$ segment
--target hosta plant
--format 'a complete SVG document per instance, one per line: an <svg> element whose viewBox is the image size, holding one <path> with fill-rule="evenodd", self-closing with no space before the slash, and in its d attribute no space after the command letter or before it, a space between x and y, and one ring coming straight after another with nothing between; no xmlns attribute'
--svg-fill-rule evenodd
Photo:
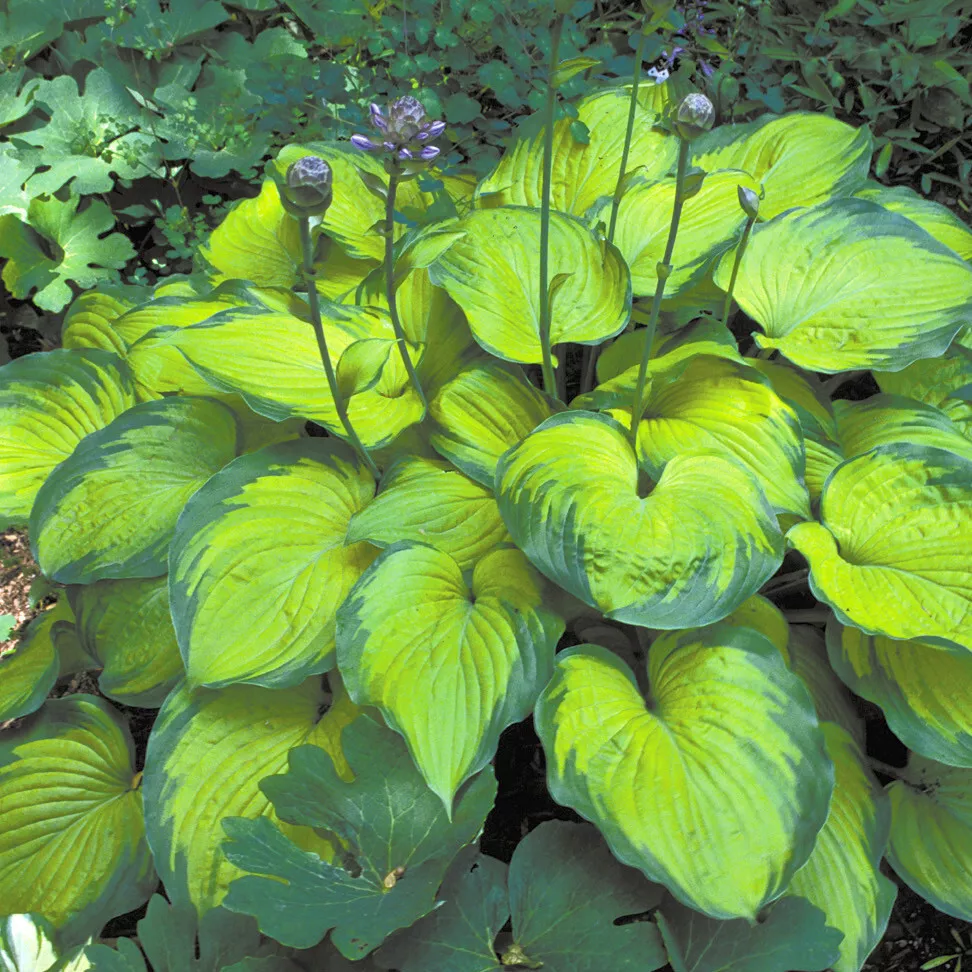
<svg viewBox="0 0 972 972"><path fill-rule="evenodd" d="M64 593L0 667L0 781L0 900L17 928L49 927L62 950L84 945L110 919L153 898L138 937L154 968L168 938L201 968L465 970L720 970L858 970L886 928L898 877L948 914L972 920L972 341L972 233L935 204L869 181L870 135L823 116L801 113L711 130L711 105L695 94L674 105L668 86L607 88L579 106L591 136L578 142L569 117L553 122L557 84L577 66L551 63L547 129L524 137L478 185L435 175L435 141L442 129L413 98L374 108L372 130L349 142L289 145L270 168L261 195L238 204L209 238L198 273L155 289L92 289L70 307L60 349L15 360L0 370L0 512L28 529L39 567ZM524 837L508 865L475 849L498 791L492 763L505 728L532 717L545 754L548 791L574 822L547 822ZM855 695L874 703L911 756L876 780ZM83 947L91 968L143 970L143 953L128 941ZM100 692L43 701L60 674L94 672ZM158 710L143 755L119 706Z"/></svg>

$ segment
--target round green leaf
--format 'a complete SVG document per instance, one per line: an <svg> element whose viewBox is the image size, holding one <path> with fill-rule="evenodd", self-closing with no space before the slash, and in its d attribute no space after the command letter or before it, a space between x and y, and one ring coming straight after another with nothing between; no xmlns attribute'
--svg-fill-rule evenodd
<svg viewBox="0 0 972 972"><path fill-rule="evenodd" d="M553 124L552 177L550 204L552 210L583 216L600 199L613 196L619 175L630 106L630 94L622 89L608 89L584 98L577 105L577 120L589 126L590 140L586 143L577 142L572 133L573 119L564 117ZM517 141L503 156L497 167L477 188L475 198L479 206L489 208L512 205L540 207L542 200L543 130ZM655 113L637 105L627 169L649 179L661 178L675 165L678 140L654 127Z"/></svg>
<svg viewBox="0 0 972 972"><path fill-rule="evenodd" d="M48 702L38 716L18 728L5 732L0 742L0 897L5 911L40 913L59 930L62 942L78 942L99 932L106 921L145 902L157 883L143 829L142 796L133 767L133 742L120 716L109 704L93 696L77 695Z"/></svg>
<svg viewBox="0 0 972 972"><path fill-rule="evenodd" d="M432 282L444 288L465 313L475 339L487 351L506 360L524 363L541 363L542 357L539 330L539 265L540 211L523 207L508 207L476 211L451 227L465 234L428 268ZM595 344L620 332L629 319L631 307L631 287L629 271L617 248L600 239L581 221L555 212L550 219L549 262L551 343L574 342Z"/></svg>
<svg viewBox="0 0 972 972"><path fill-rule="evenodd" d="M23 356L0 368L0 408L3 418L0 428L0 521L24 523L28 520L38 491L53 469L71 454L85 436L104 427L134 404L135 400L129 369L119 357L107 351L91 350L60 350Z"/></svg>
<svg viewBox="0 0 972 972"><path fill-rule="evenodd" d="M759 217L766 220L796 206L810 206L854 191L867 177L872 151L871 135L866 127L854 128L823 113L793 112L783 116L765 115L751 123L719 126L692 143L691 163L709 172L719 169L732 168L745 170L762 186L766 197L760 202Z"/></svg>
<svg viewBox="0 0 972 972"><path fill-rule="evenodd" d="M946 450L903 444L884 445L839 465L826 482L820 504L820 522L800 523L790 529L786 540L806 557L811 567L810 586L816 597L831 605L841 623L855 626L868 633L900 639L920 639L959 645L972 650L972 549L968 541L972 520L972 462Z"/></svg>
<svg viewBox="0 0 972 972"><path fill-rule="evenodd" d="M242 279L251 281L259 286L277 286L290 289L297 281L302 255L298 220L286 212L281 204L277 187L271 180L265 180L257 197L240 201L211 234L206 244L200 248L200 255L212 269L214 282L230 279Z"/></svg>
<svg viewBox="0 0 972 972"><path fill-rule="evenodd" d="M611 652L593 644L570 648L558 655L554 676L538 701L535 719L547 758L548 784L556 801L569 805L600 828L616 857L666 886L678 900L715 918L755 917L765 905L783 893L794 873L806 862L827 814L834 776L811 700L799 679L787 669L777 649L755 631L718 624L705 630L661 635L651 646L648 663L651 702L646 705L630 669Z"/></svg>
<svg viewBox="0 0 972 972"><path fill-rule="evenodd" d="M945 766L913 753L901 779L888 785L892 814L891 834L887 853L888 861L902 880L916 892L945 914L967 921L972 921L972 770Z"/></svg>
<svg viewBox="0 0 972 972"><path fill-rule="evenodd" d="M421 544L403 542L390 546L364 574L338 612L338 663L351 697L359 704L378 706L390 725L403 736L427 784L450 809L457 789L493 757L502 730L527 716L551 673L555 646L564 629L562 620L543 607L543 584L518 549L494 550L476 564L467 583L459 564L446 553Z"/></svg>
<svg viewBox="0 0 972 972"><path fill-rule="evenodd" d="M745 214L738 204L737 193L739 186L758 192L758 183L746 173L737 169L708 173L699 192L684 202L672 258L672 272L665 281L664 297L672 298L702 281L712 258L729 247L746 222ZM614 241L630 268L633 293L637 295L653 295L657 286L657 266L665 255L675 197L676 179L668 178L653 182L639 182L631 186L621 199ZM609 217L610 203L599 214L603 220Z"/></svg>
<svg viewBox="0 0 972 972"><path fill-rule="evenodd" d="M290 749L308 742L324 747L346 769L340 750L340 731L357 712L345 696L321 718L318 713L326 700L316 677L295 688L272 691L254 686L232 686L216 692L205 689L191 691L185 684L167 697L150 736L145 765L146 828L156 865L173 905L192 905L200 915L221 904L231 881L241 873L223 855L221 849L225 836L220 822L226 817L277 818L259 786L261 779L285 771ZM296 843L330 861L334 846L308 827L281 826Z"/></svg>
<svg viewBox="0 0 972 972"><path fill-rule="evenodd" d="M184 672L169 610L168 579L164 576L157 578L103 581L76 589L74 597L78 633L82 648L95 659L102 670L98 681L100 689L106 696L124 704L144 708L158 708Z"/></svg>
<svg viewBox="0 0 972 972"><path fill-rule="evenodd" d="M61 583L87 583L110 578L158 577L165 573L168 548L179 513L194 492L237 454L238 426L231 410L212 399L171 397L134 406L102 430L88 436L40 489L29 524L33 553L44 574Z"/></svg>
<svg viewBox="0 0 972 972"><path fill-rule="evenodd" d="M832 666L848 686L858 695L881 707L891 729L909 749L945 764L972 768L972 714L968 702L972 694L972 655L964 649L951 650L931 647L915 641L901 641L879 636L869 636L854 628L832 623L827 628L827 647Z"/></svg>
<svg viewBox="0 0 972 972"><path fill-rule="evenodd" d="M844 932L839 959L830 967L836 972L857 972L883 936L897 893L895 885L880 872L880 863L887 843L890 827L890 808L888 799L867 767L865 754L850 735L838 725L826 722L821 726L829 755L835 767L835 785L826 822L818 835L810 859L793 877L785 896L803 898L825 912L828 926Z"/></svg>
<svg viewBox="0 0 972 972"><path fill-rule="evenodd" d="M646 489L624 430L610 417L588 412L571 412L551 417L502 457L496 471L497 499L508 530L536 567L567 591L613 619L654 628L679 628L716 622L757 591L781 564L783 543L774 516L758 485L742 467L716 454L677 455L669 461L651 490Z"/></svg>
<svg viewBox="0 0 972 972"><path fill-rule="evenodd" d="M233 461L194 495L179 518L170 554L170 593L172 618L190 682L215 688L243 681L270 687L292 686L333 666L336 610L377 552L370 544L345 541L351 517L366 506L374 495L375 483L361 462L334 440L307 439L271 446Z"/></svg>
<svg viewBox="0 0 972 972"><path fill-rule="evenodd" d="M429 440L436 451L477 482L493 488L497 460L507 449L517 444L553 413L551 403L541 391L527 381L519 371L495 361L483 361L467 366L442 388L430 404L430 414L437 425Z"/></svg>
<svg viewBox="0 0 972 972"><path fill-rule="evenodd" d="M377 547L386 547L400 540L409 540L428 544L454 558L462 570L469 569L487 553L498 545L510 540L492 492L467 477L445 462L406 455L396 462L383 477L378 496L352 517L345 540L348 544L366 540Z"/></svg>
<svg viewBox="0 0 972 972"><path fill-rule="evenodd" d="M831 373L866 367L895 372L919 359L940 356L972 313L972 268L908 219L863 199L840 199L808 209L791 212L755 229L741 262L733 296L741 307L766 333L754 335L759 348L776 349L802 369ZM736 251L724 255L715 272L715 283L727 289Z"/></svg>

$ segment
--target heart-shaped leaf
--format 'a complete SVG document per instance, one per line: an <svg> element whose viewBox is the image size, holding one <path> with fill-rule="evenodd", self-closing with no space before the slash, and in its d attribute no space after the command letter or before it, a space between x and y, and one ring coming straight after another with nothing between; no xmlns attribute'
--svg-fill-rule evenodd
<svg viewBox="0 0 972 972"><path fill-rule="evenodd" d="M558 655L554 677L541 695L534 718L547 758L549 788L556 801L569 805L600 828L616 856L667 887L681 901L715 918L753 917L784 891L793 875L807 860L827 815L834 775L811 700L801 681L787 669L777 649L754 630L718 624L700 631L664 634L653 643L648 657L650 700L647 705L630 670L614 653L593 644L570 648Z"/></svg>
<svg viewBox="0 0 972 972"><path fill-rule="evenodd" d="M765 332L754 336L760 348L775 349L802 369L831 373L863 368L896 371L919 359L940 356L972 313L972 267L909 220L874 203L858 199L838 199L809 209L794 211L755 228L741 262L733 296L742 308ZM721 259L714 276L716 284L727 290L736 253L732 250Z"/></svg>
<svg viewBox="0 0 972 972"><path fill-rule="evenodd" d="M0 522L27 523L37 493L53 469L69 456L84 437L105 427L134 404L135 400L129 369L117 355L106 351L92 350L60 350L21 357L0 368L0 403L4 416L0 432Z"/></svg>
<svg viewBox="0 0 972 972"><path fill-rule="evenodd" d="M318 679L310 679L299 687L272 691L254 686L230 686L217 692L205 689L191 691L184 685L167 698L153 727L146 756L144 783L148 839L167 894L175 906L192 906L201 915L218 906L238 871L222 854L223 831L220 823L225 817L277 817L258 785L262 779L285 769L289 750L310 741L324 747L340 761L341 732L358 710L342 695L321 719L319 713L326 700ZM286 832L302 847L330 860L335 845L307 828L287 827ZM342 760L340 772L348 772Z"/></svg>
<svg viewBox="0 0 972 972"><path fill-rule="evenodd" d="M133 767L134 748L130 734L118 713L107 702L89 695L76 695L48 702L37 718L4 733L0 743L0 899L9 913L30 912L42 915L59 931L62 943L77 943L99 932L106 921L145 902L157 882L145 836L141 794Z"/></svg>
<svg viewBox="0 0 972 972"><path fill-rule="evenodd" d="M305 677L333 667L335 615L349 590L378 553L370 544L345 541L352 515L364 508L374 494L375 484L365 466L340 444L314 438L267 447L231 463L194 495L179 518L170 553L170 594L173 622L191 683L215 687L246 681L272 688L299 684Z"/></svg>
<svg viewBox="0 0 972 972"><path fill-rule="evenodd" d="M757 483L737 464L715 454L677 455L668 462L650 493L644 489L632 449L620 424L603 414L572 412L553 416L503 456L496 470L497 499L509 532L538 569L576 597L614 619L655 628L681 628L718 621L754 593L775 572L782 559L782 544L774 516Z"/></svg>
<svg viewBox="0 0 972 972"><path fill-rule="evenodd" d="M900 639L920 639L972 648L972 551L967 540L972 520L972 462L943 449L892 443L840 464L827 481L820 502L820 523L804 522L791 528L786 539L807 558L811 569L810 582L814 595L830 605L840 621L869 633Z"/></svg>
<svg viewBox="0 0 972 972"><path fill-rule="evenodd" d="M543 607L543 583L518 549L496 549L475 564L468 583L459 564L448 553L407 541L390 546L363 575L338 612L338 663L351 697L359 704L377 706L392 727L402 734L424 779L449 809L457 788L493 758L501 730L527 716L551 674L555 647L563 631L563 621Z"/></svg>
<svg viewBox="0 0 972 972"><path fill-rule="evenodd" d="M523 206L476 211L453 226L465 234L429 268L431 281L446 290L464 312L476 341L486 350L504 360L538 364L542 359L539 329L539 271L540 211ZM599 238L579 219L553 213L550 220L549 257L549 281L562 280L550 299L550 338L553 345L568 341L595 344L622 331L631 312L631 286L628 268L617 249Z"/></svg>

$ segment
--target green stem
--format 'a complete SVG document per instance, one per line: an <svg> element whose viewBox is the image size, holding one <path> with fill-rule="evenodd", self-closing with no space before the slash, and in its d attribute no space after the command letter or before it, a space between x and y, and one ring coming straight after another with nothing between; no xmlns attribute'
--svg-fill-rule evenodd
<svg viewBox="0 0 972 972"><path fill-rule="evenodd" d="M891 766L891 765L873 757L868 757L868 762L873 770L882 774L898 780L904 780L904 768Z"/></svg>
<svg viewBox="0 0 972 972"><path fill-rule="evenodd" d="M400 354L408 376L423 406L423 410L427 412L428 404L418 376L410 357L407 346L406 337L397 312L394 275L394 219L395 205L398 183L398 173L392 172L389 176L389 185L386 199L385 222L385 244L384 259L386 291L386 298L390 317Z"/></svg>
<svg viewBox="0 0 972 972"><path fill-rule="evenodd" d="M821 608L816 608L803 610L783 611L787 621L792 623L811 624L818 624L822 622L827 622L833 617L829 608Z"/></svg>
<svg viewBox="0 0 972 972"><path fill-rule="evenodd" d="M740 242L736 249L729 285L723 307L722 322L723 326L728 326L728 322L734 290L742 258L746 249L756 219L748 216Z"/></svg>
<svg viewBox="0 0 972 972"><path fill-rule="evenodd" d="M566 15L560 13L556 18L552 30L550 58L547 83L543 156L540 246L539 291L540 308L539 331L542 353L542 368L544 389L550 396L556 396L557 390L552 358L549 282L549 245L550 199L552 179L552 162L556 89L553 82L553 77L557 67L561 37Z"/></svg>
<svg viewBox="0 0 972 972"><path fill-rule="evenodd" d="M666 282L671 271L671 261L683 203L683 188L689 153L690 142L683 138L680 143L676 175L675 195L669 232L663 259L657 265L657 282L645 334L645 342L632 407L632 419L630 431L631 442L637 456L637 438L638 428L646 405L645 394L649 361Z"/></svg>
<svg viewBox="0 0 972 972"><path fill-rule="evenodd" d="M765 596L782 591L782 590L801 585L806 582L810 572L808 568L804 568L792 572L776 576L768 581L759 592Z"/></svg>
<svg viewBox="0 0 972 972"><path fill-rule="evenodd" d="M613 198L607 238L609 243L613 243L616 229L618 212L624 186L624 181L630 150L637 107L637 100L643 62L644 49L648 35L643 26L635 56L627 123L620 165ZM581 391L586 392L594 389L597 359L599 355L599 346L586 346L584 352Z"/></svg>
<svg viewBox="0 0 972 972"><path fill-rule="evenodd" d="M316 286L310 225L309 217L298 217L302 247L304 283L307 291L312 323L331 395L339 418L349 440L375 478L379 479L382 474L366 450L351 423L347 413L346 405L338 387L335 373L328 350L321 317L319 297Z"/></svg>

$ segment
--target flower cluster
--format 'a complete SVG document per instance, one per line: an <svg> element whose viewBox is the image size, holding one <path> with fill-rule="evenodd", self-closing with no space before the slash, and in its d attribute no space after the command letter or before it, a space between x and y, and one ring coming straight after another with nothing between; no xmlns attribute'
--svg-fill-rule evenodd
<svg viewBox="0 0 972 972"><path fill-rule="evenodd" d="M445 121L427 121L425 107L413 96L404 96L391 103L384 112L378 105L373 103L370 107L372 124L379 134L375 139L358 133L352 136L351 141L358 149L371 153L390 156L403 162L416 161L430 162L439 154L440 149L429 142L441 135L445 128Z"/></svg>

